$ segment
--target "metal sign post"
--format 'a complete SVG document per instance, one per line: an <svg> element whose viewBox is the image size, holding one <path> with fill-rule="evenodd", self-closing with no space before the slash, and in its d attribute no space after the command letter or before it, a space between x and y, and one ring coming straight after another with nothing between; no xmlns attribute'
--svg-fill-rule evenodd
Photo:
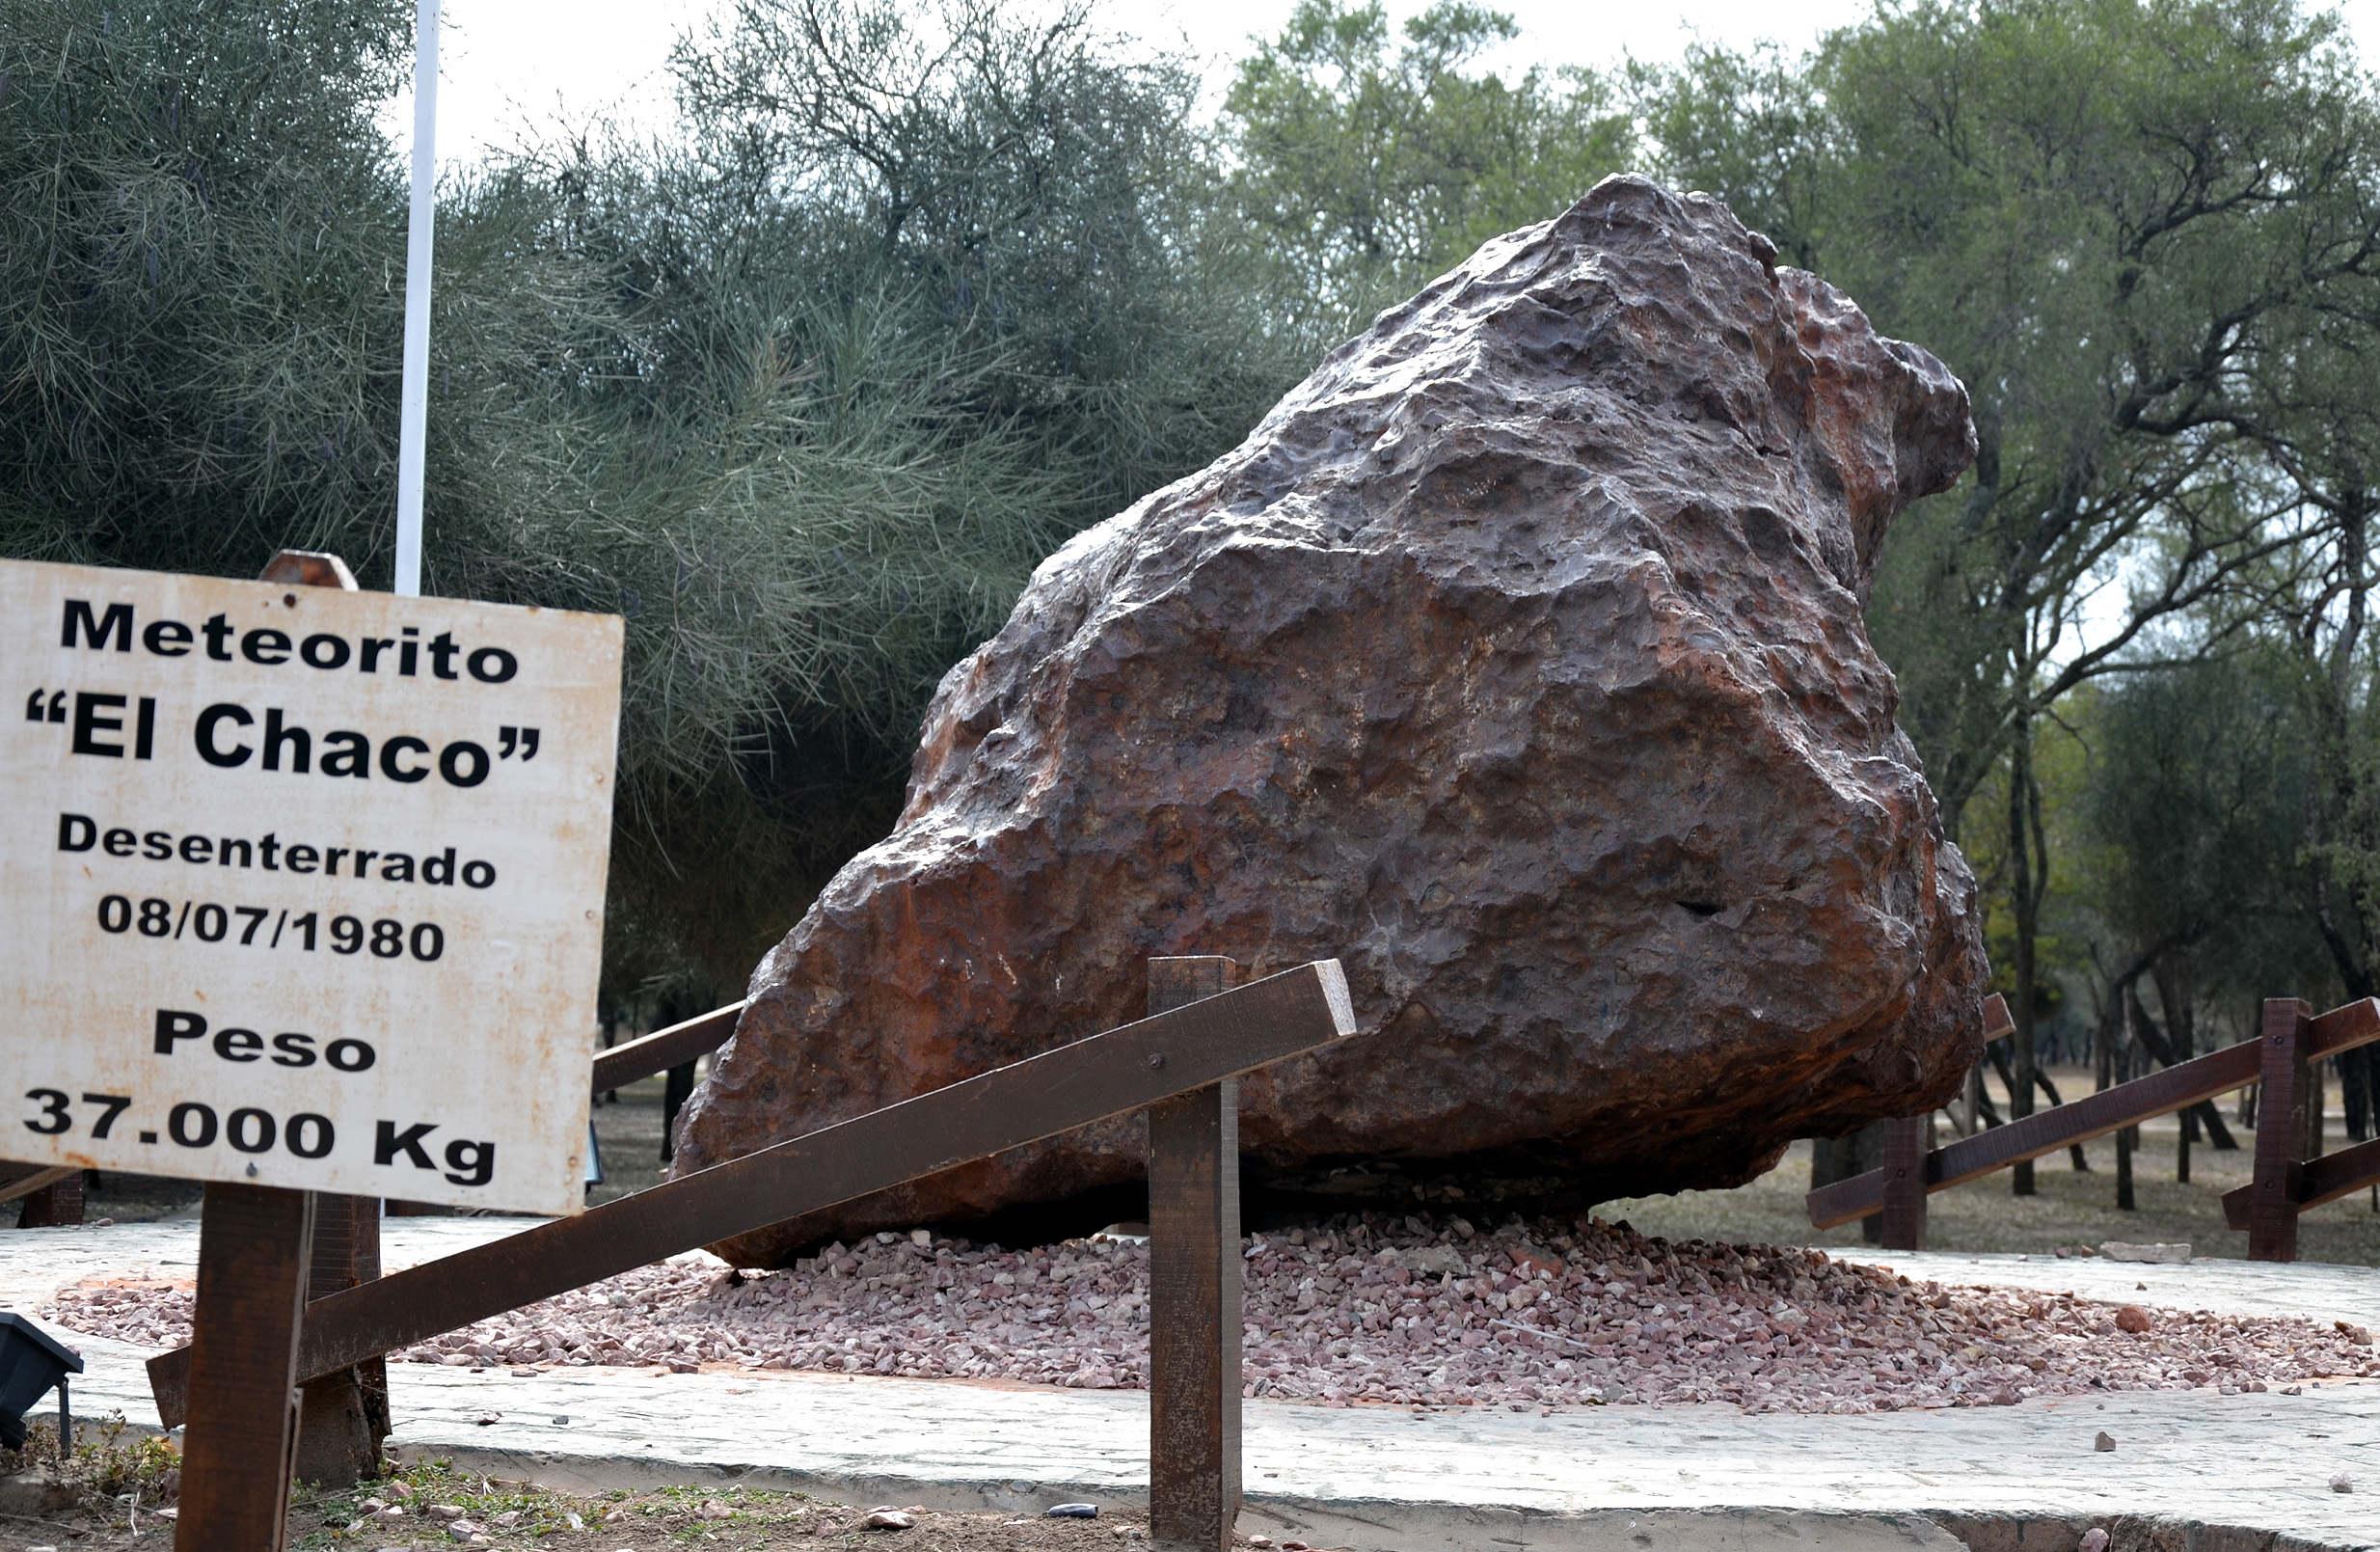
<svg viewBox="0 0 2380 1552"><path fill-rule="evenodd" d="M419 595L421 556L428 343L435 204L435 135L439 51L440 0L418 0L415 130L412 156L401 388L397 524L394 590L400 596Z"/></svg>
<svg viewBox="0 0 2380 1552"><path fill-rule="evenodd" d="M286 1508L299 1434L298 1343L304 1318L316 1202L315 1192L209 1182L204 1194L192 1348L191 1415L187 1421L176 1552L281 1552L285 1544Z"/></svg>

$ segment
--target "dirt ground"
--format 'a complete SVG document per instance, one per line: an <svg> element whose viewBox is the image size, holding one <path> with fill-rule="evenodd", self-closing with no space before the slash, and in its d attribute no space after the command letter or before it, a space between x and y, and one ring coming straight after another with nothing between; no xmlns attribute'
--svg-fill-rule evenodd
<svg viewBox="0 0 2380 1552"><path fill-rule="evenodd" d="M847 1505L802 1494L709 1487L577 1495L455 1473L441 1461L425 1461L393 1471L383 1484L340 1491L305 1488L292 1497L289 1543L299 1549L542 1548L554 1552L657 1552L669 1547L867 1547L912 1552L1086 1552L1147 1545L1146 1514L1102 1507L1096 1519L948 1512L898 1505L908 1528L871 1528L870 1514L883 1506ZM149 1507L171 1481L156 1471L81 1483L82 1501L70 1508L0 1514L0 1552L141 1547L162 1552L173 1544L174 1521ZM25 1511L33 1484L22 1482L0 1497Z"/></svg>
<svg viewBox="0 0 2380 1552"><path fill-rule="evenodd" d="M2115 1206L2115 1147L2112 1135L2086 1145L2090 1173L2076 1174L2065 1151L2036 1161L2037 1195L2013 1197L2011 1172L2001 1171L1930 1196L1927 1248L1935 1250L2047 1253L2062 1245L2096 1245L2105 1240L2190 1243L2198 1257L2244 1258L2247 1235L2227 1228L2219 1198L2251 1181L2255 1132L2237 1123L2235 1102L2228 1096L2217 1103L2240 1147L2220 1153L2203 1141L2192 1148L2190 1183L2176 1182L2178 1127L2173 1116L2149 1123L2134 1160L2137 1211L2121 1212ZM1813 1232L1802 1202L1809 1185L1809 1144L1798 1142L1774 1170L1741 1188L1611 1201L1596 1208L1597 1216L1625 1219L1641 1232L1667 1237L1851 1248L1863 1244L1859 1224ZM2380 1266L2380 1218L2369 1193L2361 1193L2304 1213L2300 1221L2300 1260L2342 1265ZM2091 1091L2090 1076L2080 1070L2055 1069L2052 1078L2069 1099ZM2335 1085L2330 1095L2326 1149L2345 1146ZM1956 1133L1942 1127L1936 1145L1954 1140ZM2006 1102L1993 1083L1995 1103Z"/></svg>

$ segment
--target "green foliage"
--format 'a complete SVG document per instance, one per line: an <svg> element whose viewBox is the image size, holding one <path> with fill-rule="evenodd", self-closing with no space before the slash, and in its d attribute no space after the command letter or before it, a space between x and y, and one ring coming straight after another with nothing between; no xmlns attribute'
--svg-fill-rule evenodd
<svg viewBox="0 0 2380 1552"><path fill-rule="evenodd" d="M84 1504L130 1503L146 1509L172 1504L179 1488L181 1457L178 1448L169 1438L151 1431L133 1431L120 1410L95 1420L75 1420L73 1444L62 1463L59 1455L59 1427L54 1419L29 1418L26 1443L16 1451L0 1451L0 1476L29 1471L48 1471L63 1489Z"/></svg>
<svg viewBox="0 0 2380 1552"><path fill-rule="evenodd" d="M1742 52L1698 43L1689 47L1674 68L1631 62L1626 80L1663 171L1680 185L1719 194L1741 219L1772 238L1783 260L1806 269L1820 268L1819 224L1840 170L1840 155L1829 138L1822 87L1814 71L1802 68L1771 43Z"/></svg>
<svg viewBox="0 0 2380 1552"><path fill-rule="evenodd" d="M1270 328L1215 195L1221 185L1179 68L1124 63L1074 12L1027 29L987 6L948 11L933 44L880 0L754 4L679 52L687 132L654 147L586 137L493 160L441 190L425 524L425 587L438 593L622 613L629 640L607 975L609 995L654 985L684 1000L723 999L837 863L890 824L924 702L946 667L999 624L1033 565L1068 533L1228 448L1305 366ZM405 190L372 116L409 63L410 8L384 0L118 11L94 0L12 0L0 41L0 554L244 576L284 545L340 552L373 586L390 574Z"/></svg>
<svg viewBox="0 0 2380 1552"><path fill-rule="evenodd" d="M1241 63L1226 99L1224 123L1238 160L1231 191L1285 290L1319 307L1335 328L1362 318L1466 257L1488 237L1559 214L1604 176L1626 169L1636 149L1633 123L1605 79L1584 68L1529 69L1517 82L1464 71L1484 50L1518 35L1510 16L1460 0L1442 0L1408 20L1393 59L1385 11L1377 1L1350 6L1342 0L1301 0L1283 33Z"/></svg>
<svg viewBox="0 0 2380 1552"><path fill-rule="evenodd" d="M2207 659L2170 669L2129 676L2107 691L2083 733L2094 754L2090 782L2077 806L2096 868L2089 896L2108 935L2111 962L2176 956L2193 967L2192 983L2243 1003L2262 995L2310 994L2329 978L2310 925L2299 841L2311 749L2294 667L2285 656L2264 649Z"/></svg>
<svg viewBox="0 0 2380 1552"><path fill-rule="evenodd" d="M1057 517L1073 528L1099 518L1232 445L1307 365L1280 345L1217 204L1213 147L1195 116L1197 79L1177 62L1129 63L1094 30L1082 4L1028 23L988 0L949 0L937 12L885 0L743 0L731 24L703 46L682 45L677 56L693 152L665 182L735 226L739 266L832 292L858 277L909 297L922 326L1000 350L997 377L953 402L1026 432L1062 480Z"/></svg>
<svg viewBox="0 0 2380 1552"><path fill-rule="evenodd" d="M358 494L392 476L392 449L377 435L394 392L361 369L376 344L393 341L397 304L381 285L391 252L402 254L402 210L369 113L395 82L401 3L357 0L300 9L263 0L120 12L74 0L11 0L0 39L0 544L12 555L202 570L253 569L280 544L351 542Z"/></svg>

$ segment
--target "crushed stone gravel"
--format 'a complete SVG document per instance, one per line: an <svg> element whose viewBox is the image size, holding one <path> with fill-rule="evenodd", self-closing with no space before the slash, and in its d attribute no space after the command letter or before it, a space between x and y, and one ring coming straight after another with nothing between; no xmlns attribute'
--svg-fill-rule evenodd
<svg viewBox="0 0 2380 1552"><path fill-rule="evenodd" d="M2105 1305L2062 1293L1922 1283L1801 1248L1669 1241L1594 1220L1514 1219L1487 1232L1455 1215L1387 1219L1373 1212L1250 1238L1244 1258L1246 1394L1324 1404L1553 1405L1726 1402L1751 1411L1831 1412L2011 1403L2027 1397L2150 1389L2267 1390L2330 1376L2380 1376L2368 1332L2340 1322ZM391 1357L468 1367L636 1366L690 1373L712 1366L1022 1381L1086 1388L1145 1388L1148 1364L1148 1245L1131 1236L1102 1236L1017 1252L918 1231L828 1247L784 1271L736 1271L698 1252L637 1269L456 1331ZM76 1330L155 1348L187 1341L191 1294L186 1285L113 1282L72 1287L41 1314Z"/></svg>

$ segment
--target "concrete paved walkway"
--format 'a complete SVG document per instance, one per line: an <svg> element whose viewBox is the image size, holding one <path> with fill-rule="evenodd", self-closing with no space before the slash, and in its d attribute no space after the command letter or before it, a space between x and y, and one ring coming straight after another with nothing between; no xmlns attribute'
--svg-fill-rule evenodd
<svg viewBox="0 0 2380 1552"><path fill-rule="evenodd" d="M2201 1309L2230 1314L2300 1315L2380 1329L2380 1268L2305 1264L2286 1265L2231 1260L2201 1260L2177 1266L2119 1263L2096 1257L2061 1261L2049 1256L1897 1252L1832 1253L1890 1267L1915 1280L2072 1293L2082 1298L2195 1311Z"/></svg>
<svg viewBox="0 0 2380 1552"><path fill-rule="evenodd" d="M2074 1526L2035 1525L2027 1552L2065 1552L2083 1518L2128 1515L2281 1533L2288 1542L2380 1549L2380 1384L2332 1381L2296 1396L2141 1393L2028 1402L2009 1407L1836 1416L1742 1415L1723 1405L1596 1408L1560 1413L1322 1408L1252 1400L1245 1408L1246 1529L1267 1526L1326 1544L1381 1548L1609 1546L1628 1552L1799 1543L1849 1552L1956 1545L1917 1515L1952 1523L2061 1519ZM563 1369L530 1377L402 1363L391 1367L396 1445L554 1484L726 1478L858 1499L1027 1511L1068 1498L1130 1502L1147 1489L1145 1395L769 1372L661 1375L634 1369ZM2380 1271L2214 1262L2164 1267L1994 1257L1877 1256L1913 1278L2036 1287L2168 1307L2308 1315L2380 1326ZM0 1304L29 1310L57 1289L92 1277L192 1276L194 1223L0 1234ZM112 1409L153 1428L141 1348L68 1334L89 1367L74 1388L80 1415ZM522 1228L523 1220L399 1219L386 1224L385 1260L393 1268ZM2177 1546L2268 1545L2200 1533L2169 1538ZM1973 1544L2018 1546L1986 1529ZM2102 1429L2117 1441L2112 1454L2092 1448ZM2355 1490L2330 1489L2342 1471Z"/></svg>

